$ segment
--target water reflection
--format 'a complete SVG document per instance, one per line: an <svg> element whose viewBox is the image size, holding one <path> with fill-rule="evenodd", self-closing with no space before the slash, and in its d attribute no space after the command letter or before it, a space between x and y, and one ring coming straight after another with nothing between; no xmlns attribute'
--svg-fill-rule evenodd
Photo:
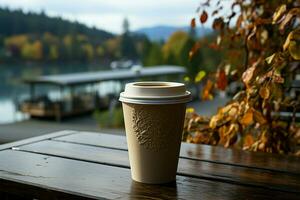
<svg viewBox="0 0 300 200"><path fill-rule="evenodd" d="M21 80L27 78L31 78L42 75L63 74L70 73L105 70L108 69L107 65L93 65L73 64L38 65L27 65L25 64L13 65L1 64L0 69L0 124L13 122L22 120L27 118L28 116L16 111L15 102L23 100L29 97L29 87L23 84L22 84ZM52 99L60 98L60 93L56 88L47 86L46 87L37 88L37 94L49 93L49 97ZM100 85L98 90L100 94L104 94L112 90L114 83L105 83L104 85Z"/></svg>

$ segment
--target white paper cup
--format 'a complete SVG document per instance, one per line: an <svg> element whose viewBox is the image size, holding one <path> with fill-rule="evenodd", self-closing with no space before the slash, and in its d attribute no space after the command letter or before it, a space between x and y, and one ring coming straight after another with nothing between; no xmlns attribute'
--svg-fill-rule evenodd
<svg viewBox="0 0 300 200"><path fill-rule="evenodd" d="M169 82L136 82L126 84L125 91L120 94L120 101L122 101L124 116L131 171L132 179L139 182L157 184L170 182L175 180L178 162L185 112L185 103L191 99L191 94L186 89L184 84Z"/></svg>

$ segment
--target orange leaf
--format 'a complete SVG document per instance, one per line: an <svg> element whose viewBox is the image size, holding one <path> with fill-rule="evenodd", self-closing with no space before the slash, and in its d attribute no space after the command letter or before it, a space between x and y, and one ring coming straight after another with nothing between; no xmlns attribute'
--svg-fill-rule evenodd
<svg viewBox="0 0 300 200"><path fill-rule="evenodd" d="M214 19L212 27L214 28L212 29L218 30L222 30L224 27L224 22L222 17L221 17Z"/></svg>
<svg viewBox="0 0 300 200"><path fill-rule="evenodd" d="M189 53L189 59L191 60L193 56L197 53L200 47L200 43L198 42L196 42L192 48Z"/></svg>
<svg viewBox="0 0 300 200"><path fill-rule="evenodd" d="M254 144L254 140L253 136L249 133L245 135L244 140L243 148L249 148Z"/></svg>
<svg viewBox="0 0 300 200"><path fill-rule="evenodd" d="M240 122L241 124L247 126L253 123L253 113L251 109L250 108L242 118Z"/></svg>
<svg viewBox="0 0 300 200"><path fill-rule="evenodd" d="M194 28L196 27L196 21L194 17L191 21L191 27Z"/></svg>
<svg viewBox="0 0 300 200"><path fill-rule="evenodd" d="M268 99L270 96L270 91L268 87L266 85L265 87L261 87L259 91L259 95L264 99Z"/></svg>
<svg viewBox="0 0 300 200"><path fill-rule="evenodd" d="M225 72L225 70L223 69L221 69L218 74L217 87L221 90L225 90L227 86L227 78Z"/></svg>
<svg viewBox="0 0 300 200"><path fill-rule="evenodd" d="M206 11L203 11L200 17L200 21L202 24L206 22L208 18L208 15Z"/></svg>
<svg viewBox="0 0 300 200"><path fill-rule="evenodd" d="M213 87L213 82L210 80L209 79L204 87L202 94L202 99L205 100L211 100L212 94L211 94Z"/></svg>
<svg viewBox="0 0 300 200"><path fill-rule="evenodd" d="M262 125L267 123L267 121L264 116L263 116L261 112L257 111L254 110L254 117L255 121L256 121L260 124Z"/></svg>

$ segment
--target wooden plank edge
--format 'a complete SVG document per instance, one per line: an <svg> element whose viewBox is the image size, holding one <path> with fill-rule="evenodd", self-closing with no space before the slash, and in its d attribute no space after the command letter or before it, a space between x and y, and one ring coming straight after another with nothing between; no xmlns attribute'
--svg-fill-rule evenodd
<svg viewBox="0 0 300 200"><path fill-rule="evenodd" d="M46 134L39 136L34 137L21 140L14 142L9 143L1 145L0 146L0 151L2 150L9 149L15 147L16 147L27 144L34 143L40 141L47 140L47 139L59 137L68 135L76 133L78 131L70 130L62 130L64 131L60 131L52 133Z"/></svg>
<svg viewBox="0 0 300 200"><path fill-rule="evenodd" d="M184 156L180 156L180 158L191 160L198 161L206 162L210 163L226 165L230 166L241 167L252 169L273 172L287 173L288 174L295 175L299 176L300 175L300 171L296 172L294 171L290 171L276 168L270 168L259 166L251 165L237 164L232 162L228 162L216 160L211 160L195 158L192 158Z"/></svg>
<svg viewBox="0 0 300 200"><path fill-rule="evenodd" d="M266 171L275 172L286 173L294 175L300 175L300 171L296 172L295 171L291 171L275 168L277 169L265 167L252 165L239 164L232 162L227 162L218 160L214 160L202 159L193 157L189 157L182 155L181 155L178 157L185 159L193 160L196 161L207 162L217 164L227 165L239 167L243 167L253 169L262 170ZM100 145L89 144L80 142L70 141L58 138L52 138L50 139L56 142L69 143L73 144L89 146L94 147L110 149L118 150L123 151L128 151L128 149L126 148L120 148L108 146Z"/></svg>

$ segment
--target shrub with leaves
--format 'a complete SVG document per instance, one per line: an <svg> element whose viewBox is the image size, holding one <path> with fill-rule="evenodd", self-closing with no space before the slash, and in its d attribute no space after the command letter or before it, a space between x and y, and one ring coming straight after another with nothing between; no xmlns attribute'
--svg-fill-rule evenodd
<svg viewBox="0 0 300 200"><path fill-rule="evenodd" d="M206 23L209 17L213 18L212 28L219 34L211 47L226 51L224 61L220 64L216 79L207 81L207 90L211 92L212 84L214 88L225 89L230 75L238 77L244 84L244 89L238 92L227 105L219 109L218 113L209 119L204 118L191 111L187 112L184 140L195 143L218 144L227 147L236 145L246 150L280 153L290 153L295 151L294 145L299 138L299 129L295 120L295 113L290 121L282 122L279 112L283 110L288 110L294 113L299 109L299 95L293 98L289 95L288 90L299 68L300 52L300 0L233 0L230 11L227 16L218 15L223 8L222 3L229 1L213 1L208 0L200 5L197 11L199 15L199 23ZM206 10L211 6L216 8L209 16ZM197 24L197 19L192 19L191 24L194 28ZM236 56L243 58L238 61L234 60ZM189 55L193 55L194 47ZM224 71L229 66L231 70ZM208 93L204 87L204 94Z"/></svg>

